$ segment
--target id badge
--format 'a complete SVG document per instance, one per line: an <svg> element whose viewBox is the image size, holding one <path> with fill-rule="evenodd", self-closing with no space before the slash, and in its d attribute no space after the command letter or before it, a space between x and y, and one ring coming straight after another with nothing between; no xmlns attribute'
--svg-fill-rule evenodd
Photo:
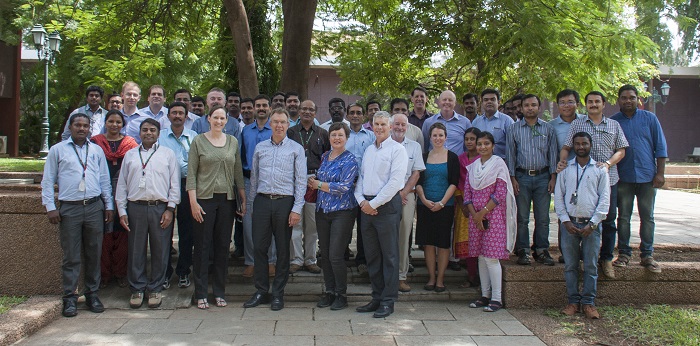
<svg viewBox="0 0 700 346"><path fill-rule="evenodd" d="M577 205L577 193L574 193L571 195L570 204L575 205Z"/></svg>
<svg viewBox="0 0 700 346"><path fill-rule="evenodd" d="M83 179L82 178L79 184L79 187L78 188L80 192L84 192L86 189L85 180Z"/></svg>
<svg viewBox="0 0 700 346"><path fill-rule="evenodd" d="M138 187L142 189L146 187L146 180L145 176L142 176L139 181L139 183Z"/></svg>

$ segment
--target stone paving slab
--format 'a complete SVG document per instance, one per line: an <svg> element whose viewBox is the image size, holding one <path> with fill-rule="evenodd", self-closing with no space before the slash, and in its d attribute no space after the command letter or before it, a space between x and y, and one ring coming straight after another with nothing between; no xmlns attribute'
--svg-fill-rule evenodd
<svg viewBox="0 0 700 346"><path fill-rule="evenodd" d="M492 321L488 320L468 320L466 321L425 321L423 322L430 335L452 335L456 336L463 335L502 335L506 334Z"/></svg>
<svg viewBox="0 0 700 346"><path fill-rule="evenodd" d="M275 335L307 335L312 332L315 336L341 336L339 335L349 336L353 334L351 327L351 323L348 321L300 321L278 320L275 329Z"/></svg>
<svg viewBox="0 0 700 346"><path fill-rule="evenodd" d="M315 344L313 336L269 336L247 335L237 335L233 343L234 346L247 346L251 345L260 346L284 346L288 345L301 346L314 346Z"/></svg>
<svg viewBox="0 0 700 346"><path fill-rule="evenodd" d="M443 346L447 345L452 346L478 346L472 338L468 336L395 336L396 345L401 346L427 346L432 345L439 346Z"/></svg>
<svg viewBox="0 0 700 346"><path fill-rule="evenodd" d="M197 334L237 335L266 335L270 336L274 334L276 321L241 321L219 320L203 320L196 330Z"/></svg>
<svg viewBox="0 0 700 346"><path fill-rule="evenodd" d="M337 346L356 346L360 345L383 346L395 346L396 344L394 337L390 336L373 336L354 335L350 336L315 336L316 346L328 345Z"/></svg>
<svg viewBox="0 0 700 346"><path fill-rule="evenodd" d="M189 319L185 320L175 319L152 319L145 318L141 319L131 319L115 331L120 334L144 334L153 333L153 331L158 331L167 334L190 334L194 333L203 321L199 319Z"/></svg>
<svg viewBox="0 0 700 346"><path fill-rule="evenodd" d="M355 320L351 321L353 334L358 335L429 335L422 321L408 320L397 320L390 317L385 319L377 319L365 321L359 321ZM371 318L371 314L367 317Z"/></svg>
<svg viewBox="0 0 700 346"><path fill-rule="evenodd" d="M507 345L530 346L545 346L547 345L535 336L473 336L472 338L478 346L502 346Z"/></svg>
<svg viewBox="0 0 700 346"><path fill-rule="evenodd" d="M310 307L302 308L286 307L282 310L278 311L271 311L269 304L264 304L257 307L247 309L246 308L241 320L284 320L307 321L311 321L313 318L313 311ZM308 303L306 304L310 305L312 304Z"/></svg>

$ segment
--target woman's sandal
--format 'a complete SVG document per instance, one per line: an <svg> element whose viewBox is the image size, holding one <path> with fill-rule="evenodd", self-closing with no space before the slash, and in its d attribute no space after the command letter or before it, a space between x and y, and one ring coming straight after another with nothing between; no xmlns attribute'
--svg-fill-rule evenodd
<svg viewBox="0 0 700 346"><path fill-rule="evenodd" d="M198 299L197 302L197 308L202 309L204 310L209 308L209 305L206 298L204 299Z"/></svg>
<svg viewBox="0 0 700 346"><path fill-rule="evenodd" d="M482 309L486 312L495 312L501 309L502 307L502 303L498 301L492 300L488 303L488 305Z"/></svg>
<svg viewBox="0 0 700 346"><path fill-rule="evenodd" d="M227 303L224 298L218 297L215 298L216 306L219 307L226 307L227 305Z"/></svg>
<svg viewBox="0 0 700 346"><path fill-rule="evenodd" d="M470 303L469 306L471 308L480 308L488 306L490 300L486 297L482 297Z"/></svg>

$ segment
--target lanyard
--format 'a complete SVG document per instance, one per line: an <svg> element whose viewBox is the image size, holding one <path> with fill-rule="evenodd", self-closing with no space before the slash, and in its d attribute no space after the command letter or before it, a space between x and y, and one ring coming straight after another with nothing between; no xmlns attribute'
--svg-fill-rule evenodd
<svg viewBox="0 0 700 346"><path fill-rule="evenodd" d="M314 130L313 129L308 133L309 134L305 142L304 139L301 132L301 129L299 133L301 141L302 141L302 146L306 149L308 149L308 145L310 141L312 136L313 136Z"/></svg>
<svg viewBox="0 0 700 346"><path fill-rule="evenodd" d="M145 173L145 169L150 160L157 150L157 147L155 147L153 152L152 152L144 163L143 159L140 148L139 151L139 156L141 161L142 167L142 175L145 176L146 172ZM143 146L142 147L143 149Z"/></svg>
<svg viewBox="0 0 700 346"><path fill-rule="evenodd" d="M72 142L74 151L83 169L82 177L83 179L85 178L85 174L87 167L89 150L89 146L87 140L85 144L86 146L86 150L85 159L84 163L83 161L76 148L76 146L74 142L73 144Z"/></svg>
<svg viewBox="0 0 700 346"><path fill-rule="evenodd" d="M577 194L581 181L582 181L585 174L585 172L589 165L590 165L591 160L589 157L589 161L583 169L580 177L579 178L578 173L580 166L577 161L577 164L576 162L577 172L577 177L576 190L574 194L575 195L577 196Z"/></svg>
<svg viewBox="0 0 700 346"><path fill-rule="evenodd" d="M189 137L183 134L180 135L180 138L175 137L173 133L173 135L178 143L185 151L188 151L188 148L191 147L191 143L190 142ZM185 148L180 139L184 135L188 145L187 148Z"/></svg>

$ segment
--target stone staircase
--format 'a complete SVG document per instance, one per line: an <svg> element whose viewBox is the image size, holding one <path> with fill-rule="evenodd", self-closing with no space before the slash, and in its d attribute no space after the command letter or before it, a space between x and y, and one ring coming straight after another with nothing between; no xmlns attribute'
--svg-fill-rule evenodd
<svg viewBox="0 0 700 346"><path fill-rule="evenodd" d="M665 178L666 182L664 188L694 189L700 188L700 166L687 166L667 165L665 169Z"/></svg>

